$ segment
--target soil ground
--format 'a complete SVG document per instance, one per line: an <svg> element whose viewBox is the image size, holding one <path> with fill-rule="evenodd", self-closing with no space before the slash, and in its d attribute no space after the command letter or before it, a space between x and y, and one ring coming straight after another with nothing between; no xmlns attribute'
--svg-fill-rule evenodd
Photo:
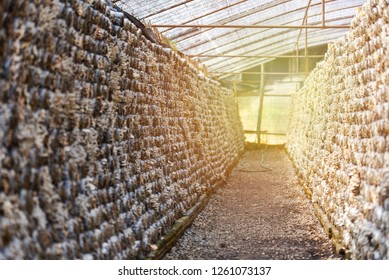
<svg viewBox="0 0 389 280"><path fill-rule="evenodd" d="M229 177L226 185L214 193L206 207L166 256L165 259L328 259L337 258L333 254L332 247L313 211L310 203L299 185L290 160L283 149L274 147L263 150L252 150L246 151L241 160ZM263 166L273 169L268 171ZM262 155L264 160L261 165Z"/></svg>

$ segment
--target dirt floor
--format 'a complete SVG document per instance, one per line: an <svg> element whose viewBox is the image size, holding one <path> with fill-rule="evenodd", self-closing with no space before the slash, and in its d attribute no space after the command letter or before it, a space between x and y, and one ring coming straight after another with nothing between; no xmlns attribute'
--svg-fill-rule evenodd
<svg viewBox="0 0 389 280"><path fill-rule="evenodd" d="M228 179L227 185L216 192L212 197L202 213L198 216L190 227L166 256L165 259L332 259L337 257L333 255L331 243L326 236L308 200L299 186L290 161L284 150L280 148L269 148L264 151L252 150L245 153L240 162ZM267 173L263 166L271 168ZM261 165L262 154L264 163Z"/></svg>

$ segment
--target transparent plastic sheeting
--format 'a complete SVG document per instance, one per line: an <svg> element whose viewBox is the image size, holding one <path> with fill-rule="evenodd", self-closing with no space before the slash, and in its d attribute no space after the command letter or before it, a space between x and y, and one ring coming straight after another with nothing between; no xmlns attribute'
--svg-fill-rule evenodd
<svg viewBox="0 0 389 280"><path fill-rule="evenodd" d="M248 97L240 97L236 98L238 99L239 112L243 126L244 131L245 130L249 130L256 131L257 129L257 124L259 108L259 96L250 96ZM251 142L257 142L257 135L255 134L251 134L245 133L246 141Z"/></svg>
<svg viewBox="0 0 389 280"><path fill-rule="evenodd" d="M152 24L201 25L301 25L303 20L308 0L214 0L210 1L202 0L176 0L172 1L154 0L119 0L114 2L126 11L144 21ZM299 31L295 29L269 28L257 29L203 28L158 28L179 50L187 54L200 54L215 55L219 54L238 55L282 55L293 51ZM356 12L356 8L361 6L366 0L334 0L325 2L325 15L326 25L349 25ZM198 57L199 61L207 66L208 70L212 72L221 71L235 71L247 69L263 63L264 59L230 58L216 57L212 58L206 57ZM308 31L308 46L311 47L329 43L345 34L348 29L317 29ZM307 25L322 25L322 0L312 0L307 15ZM304 44L303 36L301 36L300 49Z"/></svg>
<svg viewBox="0 0 389 280"><path fill-rule="evenodd" d="M291 98L283 96L265 96L264 99L262 118L261 130L269 132L269 135L263 135L261 141L261 142L273 145L279 144L283 144L287 141L285 135L272 135L272 133L279 134L287 134L289 115L289 109ZM259 96L249 96L247 97L238 97L238 102L240 115L243 125L244 130L257 131L257 126L259 107ZM245 135L247 142L257 142L257 134L247 133Z"/></svg>
<svg viewBox="0 0 389 280"><path fill-rule="evenodd" d="M265 96L264 99L261 130L266 131L271 135L269 135L262 137L262 142L267 140L268 144L283 144L287 141L285 135L272 135L270 133L281 134L285 134L287 133L289 117L289 110L291 99L291 97L277 96Z"/></svg>

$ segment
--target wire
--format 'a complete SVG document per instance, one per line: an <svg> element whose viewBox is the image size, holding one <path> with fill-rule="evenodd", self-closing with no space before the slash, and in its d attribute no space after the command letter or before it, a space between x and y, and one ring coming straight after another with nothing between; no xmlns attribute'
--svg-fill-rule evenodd
<svg viewBox="0 0 389 280"><path fill-rule="evenodd" d="M265 145L264 149L260 149L260 160L259 162L260 166L264 169L260 170L254 170L246 169L242 168L236 170L238 171L243 172L257 173L264 172L269 172L273 170L273 169L268 167L264 165L264 154L266 151L268 147L267 143L267 139L266 138Z"/></svg>
<svg viewBox="0 0 389 280"><path fill-rule="evenodd" d="M268 147L267 134L266 132L265 137L266 135L265 144L265 148L260 152L261 156L261 160L260 163L261 167L269 171L272 171L273 169L268 167L264 165L264 154L266 151Z"/></svg>

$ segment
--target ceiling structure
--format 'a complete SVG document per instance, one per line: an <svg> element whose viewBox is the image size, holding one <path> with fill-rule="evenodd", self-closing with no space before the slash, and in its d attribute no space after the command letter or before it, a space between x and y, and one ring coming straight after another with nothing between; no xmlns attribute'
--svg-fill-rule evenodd
<svg viewBox="0 0 389 280"><path fill-rule="evenodd" d="M144 22L156 27L177 49L199 61L206 66L209 72L220 78L228 77L233 73L238 73L264 63L280 56L309 56L307 48L328 44L346 33L358 7L362 6L365 0L211 0L119 0L113 2L122 9Z"/></svg>

